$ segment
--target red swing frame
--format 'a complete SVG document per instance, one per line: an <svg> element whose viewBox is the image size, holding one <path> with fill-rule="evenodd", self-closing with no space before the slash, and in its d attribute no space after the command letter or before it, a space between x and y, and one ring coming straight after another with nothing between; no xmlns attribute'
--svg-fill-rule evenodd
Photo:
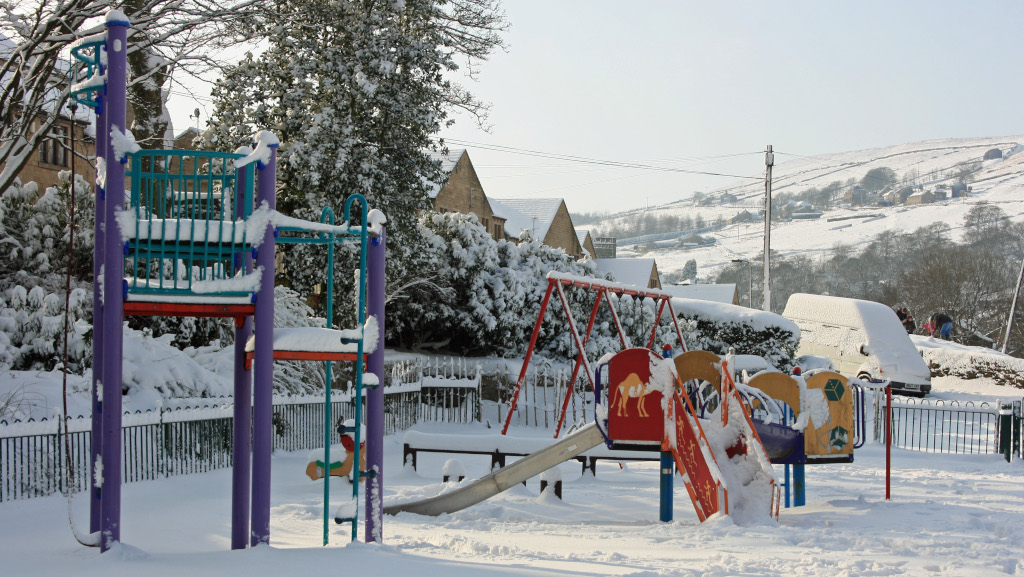
<svg viewBox="0 0 1024 577"><path fill-rule="evenodd" d="M509 407L502 431L503 435L507 434L536 344L546 311L553 292L557 291L560 303L568 322L577 353L570 382L560 410L554 437L558 439L573 390L573 386L581 368L585 370L593 392L595 388L594 374L584 348L589 341L601 303L606 302L613 319L619 341L624 350L629 346L617 313L611 301L611 294L655 299L660 303L646 346L649 350L653 346L659 324L667 306L682 350L687 351L671 300L671 295L657 289L641 288L599 279L573 276L555 272L547 274L548 285L536 321L531 338ZM571 286L597 292L589 318L585 335L581 338L562 286Z"/></svg>

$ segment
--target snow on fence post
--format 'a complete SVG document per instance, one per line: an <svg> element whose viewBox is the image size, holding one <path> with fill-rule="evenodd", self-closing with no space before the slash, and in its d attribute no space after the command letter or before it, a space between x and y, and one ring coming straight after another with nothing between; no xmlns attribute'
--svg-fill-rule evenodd
<svg viewBox="0 0 1024 577"><path fill-rule="evenodd" d="M1011 462L1012 446L1012 422L1013 410L1012 405L1005 403L1000 403L999 414L999 452L1003 454L1007 463Z"/></svg>

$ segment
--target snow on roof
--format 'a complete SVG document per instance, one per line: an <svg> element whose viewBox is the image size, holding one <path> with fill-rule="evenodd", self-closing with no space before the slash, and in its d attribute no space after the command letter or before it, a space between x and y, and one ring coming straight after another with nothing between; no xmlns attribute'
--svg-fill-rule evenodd
<svg viewBox="0 0 1024 577"><path fill-rule="evenodd" d="M732 304L736 293L736 286L733 282L726 284L705 284L671 285L662 287L662 290L669 293L674 297Z"/></svg>
<svg viewBox="0 0 1024 577"><path fill-rule="evenodd" d="M179 133L174 137L174 140L178 140L184 137L190 133L196 135L201 135L202 131L198 128L193 126L189 126L189 127L185 129Z"/></svg>
<svg viewBox="0 0 1024 577"><path fill-rule="evenodd" d="M592 258L593 258L597 255L591 253L586 247L585 244L586 238L592 234L589 229L576 228L575 231L578 240L582 250Z"/></svg>
<svg viewBox="0 0 1024 577"><path fill-rule="evenodd" d="M506 235L518 238L522 230L530 230L533 238L540 241L544 240L559 209L563 204L562 198L495 199L489 198L494 215L506 218L505 227Z"/></svg>
<svg viewBox="0 0 1024 577"><path fill-rule="evenodd" d="M433 151L429 153L430 160L441 162L441 172L443 176L443 181L446 181L448 177L454 169L464 154L466 154L466 149L449 149L447 154L440 151L435 152ZM431 188L428 192L429 198L435 199L443 186L444 182L438 183L431 183Z"/></svg>
<svg viewBox="0 0 1024 577"><path fill-rule="evenodd" d="M615 281L639 286L647 287L656 263L653 258L599 258L593 260L601 274L611 274Z"/></svg>

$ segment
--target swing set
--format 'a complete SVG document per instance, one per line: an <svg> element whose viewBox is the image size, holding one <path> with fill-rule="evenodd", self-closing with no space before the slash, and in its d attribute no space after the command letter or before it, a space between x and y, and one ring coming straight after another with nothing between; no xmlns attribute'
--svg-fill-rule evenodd
<svg viewBox="0 0 1024 577"><path fill-rule="evenodd" d="M573 386L582 368L594 392L595 388L594 371L585 353L602 303L607 303L622 349L631 348L630 340L623 330L612 295L617 297L628 296L643 300L649 298L658 303L657 312L646 345L647 350L654 346L660 320L667 309L682 352L687 350L671 301L672 296L668 293L655 289L640 288L595 278L581 277L551 271L547 276L547 286L513 395L502 431L503 435L507 434L520 393L525 383L528 369L552 295L556 293L569 326L570 332L576 352L572 375L559 411L559 416L554 435L555 439L559 436L573 392ZM566 294L565 287L575 287L594 294L594 300L585 331L581 333L573 316Z"/></svg>

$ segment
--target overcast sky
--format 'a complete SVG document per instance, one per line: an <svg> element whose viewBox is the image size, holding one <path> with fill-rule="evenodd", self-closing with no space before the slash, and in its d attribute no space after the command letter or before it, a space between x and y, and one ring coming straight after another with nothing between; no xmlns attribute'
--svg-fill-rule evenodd
<svg viewBox="0 0 1024 577"><path fill-rule="evenodd" d="M1023 77L1018 63L1024 20L1024 3L1015 1L701 2L682 1L508 0L504 5L512 27L507 35L508 49L479 67L477 80L465 84L492 107L490 134L478 130L469 118L458 117L456 126L443 132L451 147L467 148L489 197L564 197L573 212L653 206L737 182L735 178L615 167L547 158L546 154L763 178L765 145L772 144L779 164L790 154L816 155L941 138L1024 134ZM498 151L493 146L532 152Z"/></svg>
<svg viewBox="0 0 1024 577"><path fill-rule="evenodd" d="M737 182L737 178L678 172L695 170L763 180L765 145L773 144L778 165L790 154L810 156L941 138L1024 135L1024 80L1019 63L1024 25L1024 3L1018 0L922 1L801 1L505 0L504 7L513 28L505 35L509 47L478 67L476 80L461 79L478 97L492 104L491 133L482 132L469 117L456 116L457 125L442 132L451 147L467 148L489 197L564 197L573 212L612 210L662 204ZM187 117L197 103L210 113L209 100L175 96L171 113L179 131L195 121ZM607 162L666 168L671 171L607 166ZM595 162L568 161L566 156Z"/></svg>

